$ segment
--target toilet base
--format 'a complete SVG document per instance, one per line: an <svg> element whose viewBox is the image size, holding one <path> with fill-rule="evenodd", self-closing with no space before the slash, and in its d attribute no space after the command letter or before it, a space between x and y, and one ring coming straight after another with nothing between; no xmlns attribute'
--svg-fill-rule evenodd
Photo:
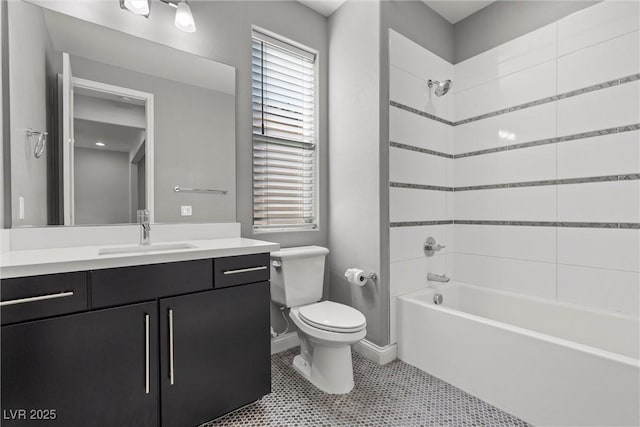
<svg viewBox="0 0 640 427"><path fill-rule="evenodd" d="M354 386L351 349L350 344L332 347L314 346L312 355L302 347L302 353L294 357L293 366L298 373L309 381L319 389L328 394L345 394L351 392Z"/></svg>

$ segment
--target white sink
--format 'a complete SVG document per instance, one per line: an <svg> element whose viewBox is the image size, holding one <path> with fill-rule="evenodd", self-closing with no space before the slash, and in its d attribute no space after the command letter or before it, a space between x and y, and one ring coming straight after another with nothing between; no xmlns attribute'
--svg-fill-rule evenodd
<svg viewBox="0 0 640 427"><path fill-rule="evenodd" d="M108 248L100 248L98 254L102 255L125 254L129 253L133 254L138 253L142 253L168 251L186 249L194 249L196 246L186 243L168 243L166 244L153 244L142 246L143 245Z"/></svg>

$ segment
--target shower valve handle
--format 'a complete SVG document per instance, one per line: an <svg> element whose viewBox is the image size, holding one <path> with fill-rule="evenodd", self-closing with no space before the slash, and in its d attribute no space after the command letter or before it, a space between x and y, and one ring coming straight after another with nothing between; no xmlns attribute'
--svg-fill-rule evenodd
<svg viewBox="0 0 640 427"><path fill-rule="evenodd" d="M434 238L432 237L428 237L425 242L423 248L424 252L427 257L433 256L436 252L441 250L445 248L446 247L445 245L437 244Z"/></svg>

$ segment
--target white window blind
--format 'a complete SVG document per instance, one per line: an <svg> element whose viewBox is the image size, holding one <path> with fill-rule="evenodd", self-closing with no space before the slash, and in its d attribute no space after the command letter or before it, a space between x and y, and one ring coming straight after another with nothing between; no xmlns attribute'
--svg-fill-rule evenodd
<svg viewBox="0 0 640 427"><path fill-rule="evenodd" d="M315 55L254 30L252 48L253 145L253 225L256 230L283 229L307 229L316 228L316 143L315 120Z"/></svg>

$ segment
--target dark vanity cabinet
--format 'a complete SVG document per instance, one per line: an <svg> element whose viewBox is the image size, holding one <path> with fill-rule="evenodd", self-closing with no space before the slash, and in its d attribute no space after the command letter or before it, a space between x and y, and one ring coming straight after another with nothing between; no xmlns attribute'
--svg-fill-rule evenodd
<svg viewBox="0 0 640 427"><path fill-rule="evenodd" d="M2 328L2 397L2 426L32 426L36 425L69 426L101 425L106 426L158 426L157 404L158 400L157 375L152 375L158 368L158 344L157 308L155 303L150 302L6 326Z"/></svg>
<svg viewBox="0 0 640 427"><path fill-rule="evenodd" d="M70 427L79 426L195 426L259 399L270 392L269 287L268 253L223 258L128 267L3 280L0 289L2 329L1 334L1 426L22 426L45 425Z"/></svg>

